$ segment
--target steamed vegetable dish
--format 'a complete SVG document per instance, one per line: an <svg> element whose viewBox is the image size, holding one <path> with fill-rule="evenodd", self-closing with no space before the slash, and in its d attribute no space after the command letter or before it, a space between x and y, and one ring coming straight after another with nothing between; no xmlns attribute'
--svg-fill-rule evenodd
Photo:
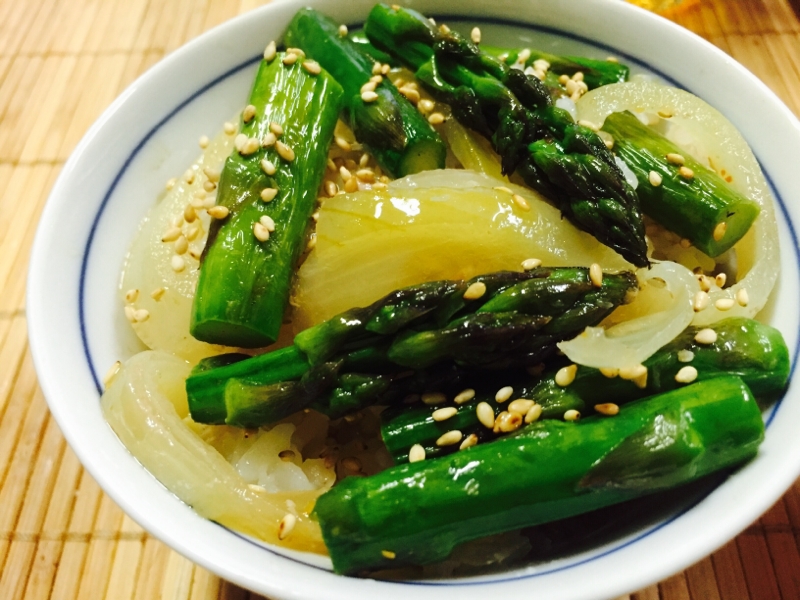
<svg viewBox="0 0 800 600"><path fill-rule="evenodd" d="M736 129L712 108L688 93L636 75L616 60L554 55L538 49L485 46L478 27L465 36L410 9L377 4L358 33L310 8L295 14L284 35L284 48L269 42L237 124L226 123L217 137L201 139L202 155L165 193L139 230L123 270L124 314L149 349L110 371L102 406L110 424L135 457L178 497L209 519L280 546L330 555L337 573L358 574L437 564L501 565L543 552L525 530L637 499L679 493L689 483L733 469L754 457L765 434L761 411L783 393L790 372L789 352L779 331L755 318L768 299L778 275L777 228L771 196L755 159Z"/></svg>

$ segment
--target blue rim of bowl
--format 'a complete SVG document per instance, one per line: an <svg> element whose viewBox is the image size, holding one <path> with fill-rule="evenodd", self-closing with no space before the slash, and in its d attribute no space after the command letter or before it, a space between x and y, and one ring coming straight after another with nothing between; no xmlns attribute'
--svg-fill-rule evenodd
<svg viewBox="0 0 800 600"><path fill-rule="evenodd" d="M94 217L82 256L80 276L78 305L80 329L84 355L99 396L102 394L102 387L90 352L86 326L84 297L87 270L91 248L100 219L119 182L137 155L157 131L188 105L207 91L243 69L262 59L256 56L233 67L210 81L177 105L146 134L133 149L112 181ZM512 576L462 581L427 581L413 580L391 581L391 583L432 587L483 585L538 577L570 569L606 556L629 546L670 524L702 502L712 490L701 494L690 503L665 520L644 530L634 537L602 552L562 565L540 571ZM478 22L540 32L583 43L621 58L628 64L634 64L656 75L674 87L686 90L679 82L633 56L612 47L572 33L555 28L515 22L505 19L486 17L475 18L449 14L432 14L438 21L459 22ZM763 173L788 227L796 259L800 264L800 246L795 228L784 202L767 171L759 161ZM234 530L216 523L220 527L242 540L273 555L328 573L329 569L286 555ZM765 428L769 427L783 401L781 396L769 410L765 422ZM800 335L792 355L789 381L792 381L800 349ZM354 30L363 27L362 22L347 25Z"/></svg>

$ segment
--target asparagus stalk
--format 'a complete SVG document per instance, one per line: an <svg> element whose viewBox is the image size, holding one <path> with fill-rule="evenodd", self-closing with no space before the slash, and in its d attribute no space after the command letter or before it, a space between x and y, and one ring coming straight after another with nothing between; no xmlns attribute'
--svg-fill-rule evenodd
<svg viewBox="0 0 800 600"><path fill-rule="evenodd" d="M493 368L537 364L555 352L557 342L568 339L604 318L638 286L633 273L607 273L599 286L592 281L586 268L540 268L525 272L500 272L464 281L431 282L393 292L368 307L352 309L297 335L294 346L214 369L200 368L186 380L190 411L195 421L254 427L273 422L310 405L338 417L344 409L420 391L438 391L423 386L442 383L437 365L447 373L449 365ZM408 377L408 367L424 371Z"/></svg>
<svg viewBox="0 0 800 600"><path fill-rule="evenodd" d="M699 249L712 258L728 250L747 232L761 210L756 203L738 193L718 174L699 162L659 133L643 124L629 111L608 115L602 128L614 137L616 153L634 172L639 182L637 191L644 212L668 229L689 240Z"/></svg>
<svg viewBox="0 0 800 600"><path fill-rule="evenodd" d="M227 159L220 178L217 203L229 209L229 216L220 220L213 220L203 255L191 322L191 332L196 338L213 343L244 347L261 347L274 342L282 322L295 265L304 245L305 232L316 202L317 193L325 169L327 152L342 103L343 90L325 71L313 75L298 63L284 65L282 53L261 62L248 102L255 108L255 116L243 115L240 130L247 140Z"/></svg>
<svg viewBox="0 0 800 600"><path fill-rule="evenodd" d="M400 465L366 478L348 478L318 499L314 510L336 571L347 574L433 562L446 558L456 544L475 538L565 518L689 482L721 469L732 467L754 456L765 432L760 412L750 390L739 378L726 376L678 389L635 404L613 418L592 417L579 424L552 420L534 423L517 434L449 456Z"/></svg>
<svg viewBox="0 0 800 600"><path fill-rule="evenodd" d="M420 171L445 168L446 145L427 121L405 97L385 78L372 87L377 98L367 101L362 95L362 88L374 77L373 68L375 61L346 36L341 36L336 22L315 10L308 8L299 11L290 23L285 35L287 44L301 48L306 54L320 63L344 87L347 116L357 140L367 145L382 167L397 178Z"/></svg>
<svg viewBox="0 0 800 600"><path fill-rule="evenodd" d="M562 419L568 410L589 415L612 409L607 403L612 402L618 406L653 395L663 393L685 385L676 379L679 371L687 366L696 369L698 382L724 375L735 375L741 378L760 401L771 399L783 392L789 375L790 363L788 349L779 331L767 325L746 318L730 318L715 324L713 330L691 327L643 363L648 371L645 382L626 379L588 367L578 366L573 381L566 387L556 384L557 370L553 369L542 378L507 375L494 379L499 383L490 388L476 384L478 392L474 398L462 404L455 404L456 414L444 421L436 421L432 413L446 405L413 407L401 406L391 407L382 413L382 436L388 449L398 463L407 461L410 448L418 444L424 448L429 458L458 451L458 446L437 446L436 441L449 429L457 429L466 436L475 435L478 444L508 433L511 427L504 429L489 427L479 419L477 406L482 403L488 404L491 411L490 425L500 413L515 408L512 402L497 402L494 397L499 386L511 386L514 391L512 399L520 399L534 401L540 408L535 411L537 419ZM523 410L513 427L519 427L530 408L529 402L516 403Z"/></svg>
<svg viewBox="0 0 800 600"><path fill-rule="evenodd" d="M518 171L526 183L551 199L572 222L618 252L627 260L638 266L648 266L644 228L636 194L628 183L610 151L594 130L573 122L568 112L554 106L550 89L536 77L527 75L483 51L457 33L445 28L436 29L423 15L411 10L379 4L373 8L365 25L365 31L371 43L391 55L414 71L417 78L432 95L451 106L454 116L463 124L490 139L494 148L501 157L503 175Z"/></svg>

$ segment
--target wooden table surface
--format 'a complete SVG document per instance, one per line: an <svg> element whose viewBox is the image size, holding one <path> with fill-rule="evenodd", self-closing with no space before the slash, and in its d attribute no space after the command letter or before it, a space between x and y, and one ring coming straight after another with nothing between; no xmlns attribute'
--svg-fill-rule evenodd
<svg viewBox="0 0 800 600"><path fill-rule="evenodd" d="M0 600L143 599L183 600L261 598L220 579L168 549L127 518L83 470L49 414L37 382L28 348L25 309L25 279L32 240L44 202L67 157L93 121L126 86L162 57L204 31L264 2L249 0L0 0ZM683 572L624 598L630 600L800 600L800 481L770 511L722 549ZM800 19L787 0L700 0L672 17L748 66L800 116Z"/></svg>

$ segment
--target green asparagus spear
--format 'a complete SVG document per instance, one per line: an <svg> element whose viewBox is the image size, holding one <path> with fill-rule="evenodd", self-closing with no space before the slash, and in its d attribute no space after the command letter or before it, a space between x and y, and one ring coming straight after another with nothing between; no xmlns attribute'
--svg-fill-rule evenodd
<svg viewBox="0 0 800 600"><path fill-rule="evenodd" d="M290 23L285 35L287 45L300 47L308 56L321 64L344 88L347 114L356 139L367 145L382 167L394 176L399 177L425 170L445 168L446 145L427 121L405 97L385 78L374 86L375 99L367 100L362 97L362 88L373 76L374 60L347 37L339 34L339 26L335 21L313 9L307 8L299 11Z"/></svg>
<svg viewBox="0 0 800 600"><path fill-rule="evenodd" d="M527 75L485 52L457 33L444 27L437 29L422 15L412 10L379 4L372 9L365 25L365 31L371 43L409 67L424 87L438 99L449 104L455 117L466 126L490 139L501 160L504 175L517 171L528 184L552 200L572 222L618 252L628 261L638 266L648 266L644 228L635 191L627 182L613 155L594 130L573 122L568 112L554 106L550 89L536 77Z"/></svg>
<svg viewBox="0 0 800 600"><path fill-rule="evenodd" d="M221 220L213 220L203 255L191 322L191 335L208 342L243 347L261 347L274 342L282 322L295 265L304 245L306 228L315 206L319 186L325 169L327 152L342 103L343 89L325 72L311 74L298 63L287 66L279 55L270 61L262 60L248 101L255 109L255 116L243 116L240 128L247 141L228 158L220 178L217 203L229 209L229 215Z"/></svg>
<svg viewBox="0 0 800 600"><path fill-rule="evenodd" d="M639 182L637 193L641 201L643 211L666 228L689 240L699 249L711 257L717 256L729 249L747 232L759 213L759 205L738 193L718 174L699 162L659 133L643 124L629 111L608 115L602 129L614 137L616 153L634 172ZM657 178L657 184L653 180L653 172Z"/></svg>
<svg viewBox="0 0 800 600"><path fill-rule="evenodd" d="M580 423L556 421L537 422L511 436L486 444L480 444L449 456L400 465L366 478L347 478L317 500L315 511L336 572L353 574L371 570L434 562L447 557L456 544L475 538L568 517L686 483L713 472L736 465L754 456L765 432L760 412L751 392L739 378L726 376L687 386L632 405L614 418L591 417ZM459 443L461 434L456 431L442 443Z"/></svg>
<svg viewBox="0 0 800 600"><path fill-rule="evenodd" d="M396 62L392 56L387 53L380 50L370 43L363 31L348 33L348 38L365 54L366 54L376 61L382 64L390 64L391 66L395 66Z"/></svg>
<svg viewBox="0 0 800 600"><path fill-rule="evenodd" d="M685 385L675 379L681 369L688 367L697 370L697 381L728 375L740 376L759 400L765 403L784 391L790 368L789 352L780 332L770 326L746 318L730 318L715 324L712 329L703 330L700 343L695 339L702 328L690 327L646 361L647 374L645 385L615 376L610 378L597 369L579 366L573 381L567 388L556 384L556 369L552 370L542 378L505 374L496 379L493 387L482 386L480 381L474 386L478 391L474 398L456 406L457 413L445 421L435 421L432 413L443 406L393 406L382 413L382 436L388 449L398 463L407 461L410 448L416 444L421 445L430 457L451 453L458 448L436 445L436 440L448 430L457 429L467 436L474 434L480 444L508 432L482 425L477 412L478 403L488 403L493 420L500 412L509 410L509 404L496 402L495 395L499 386L511 386L514 391L512 399L526 399L534 401L542 409L537 419L561 419L569 409L584 414L596 414L595 405L608 411L608 401L620 405L649 396L669 391ZM465 386L473 385L468 379L462 382ZM525 403L520 403L524 410L530 410Z"/></svg>
<svg viewBox="0 0 800 600"><path fill-rule="evenodd" d="M605 274L599 287L593 284L586 268L538 268L527 272L499 272L464 281L436 281L396 291L367 307L353 309L298 334L294 346L210 370L204 365L186 380L190 411L195 421L255 426L270 423L311 405L338 417L346 407L361 407L387 397L401 398L404 393L427 391L418 387L436 377L437 370L410 379L417 386L410 389L408 381L399 384L409 367L420 370L450 364L496 368L537 364L555 352L557 342L570 338L604 318L637 288L636 276L628 272ZM297 385L284 385L293 380Z"/></svg>

